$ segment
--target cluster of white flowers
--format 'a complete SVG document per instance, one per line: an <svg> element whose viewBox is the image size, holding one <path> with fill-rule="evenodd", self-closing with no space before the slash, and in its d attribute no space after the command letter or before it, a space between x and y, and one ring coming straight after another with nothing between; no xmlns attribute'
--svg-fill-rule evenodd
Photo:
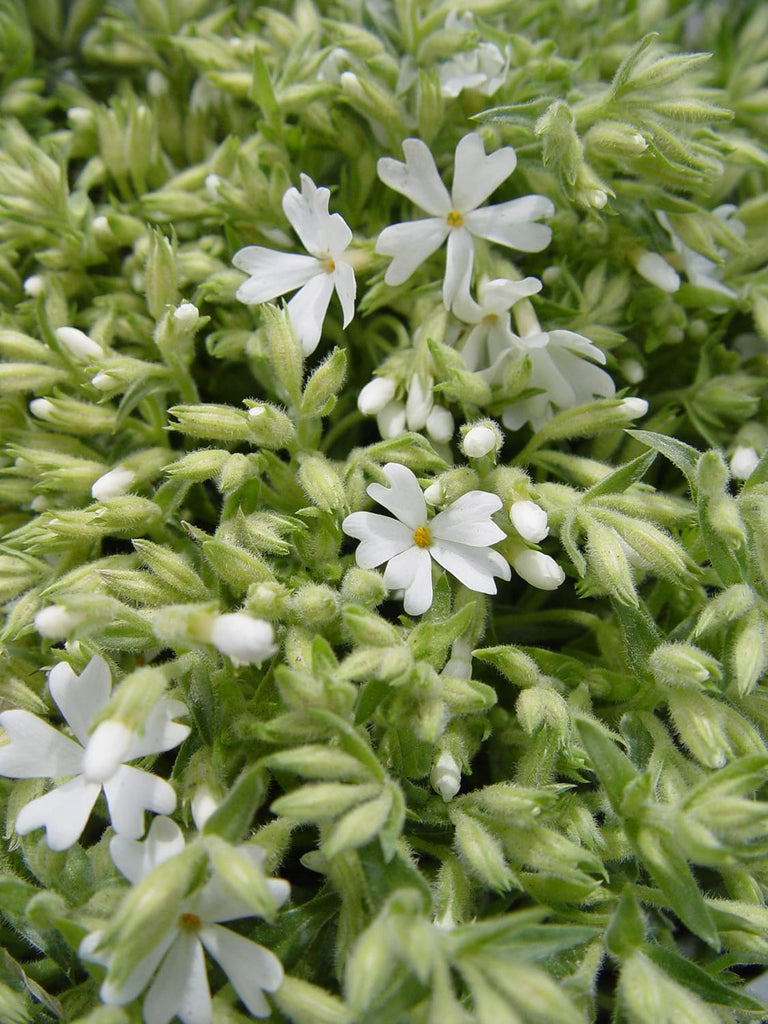
<svg viewBox="0 0 768 1024"><path fill-rule="evenodd" d="M16 779L68 779L22 806L13 825L19 836L44 827L49 848L58 852L70 848L80 837L102 790L115 834L108 845L116 868L135 885L155 868L184 849L185 842L179 827L166 816L175 810L177 797L169 782L127 762L171 750L186 740L191 728L174 720L188 711L181 701L161 698L147 713L141 728L131 728L118 719L106 718L94 725L112 695L111 669L101 657L93 657L78 677L67 662L59 662L48 674L49 693L75 738L71 738L23 708L1 712L0 723L7 741L0 747L0 775ZM157 928L158 940L120 986L105 980L100 992L103 1002L111 1006L131 1003L148 987L142 1015L146 1024L167 1024L176 1015L185 1024L213 1024L213 1015L203 953L205 949L221 966L239 997L254 1016L265 1017L271 1012L262 992L275 992L282 982L283 970L278 958L261 946L220 926L219 922L253 916L253 909L232 899L215 874L181 906L175 925ZM102 932L88 934L80 946L81 957L109 966L112 957L101 952ZM269 878L266 884L277 907L289 896L288 882ZM260 869L265 855L260 848L247 844L238 851ZM157 813L143 842L145 811Z"/></svg>

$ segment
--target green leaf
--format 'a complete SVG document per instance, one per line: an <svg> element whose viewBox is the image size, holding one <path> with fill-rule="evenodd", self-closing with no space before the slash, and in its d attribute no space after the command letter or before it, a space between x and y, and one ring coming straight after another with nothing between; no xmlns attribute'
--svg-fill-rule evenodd
<svg viewBox="0 0 768 1024"><path fill-rule="evenodd" d="M243 771L229 791L225 799L210 816L206 821L202 830L203 834L217 835L231 842L239 841L249 830L256 812L263 802L266 792L265 774L260 765L252 765Z"/></svg>
<svg viewBox="0 0 768 1024"><path fill-rule="evenodd" d="M719 981L695 963L666 946L649 943L642 947L645 955L669 975L708 1002L750 1012L766 1013L768 1005L761 1000L749 995L742 989L736 989Z"/></svg>
<svg viewBox="0 0 768 1024"><path fill-rule="evenodd" d="M621 814L623 793L626 787L640 776L638 771L629 759L609 737L603 728L591 720L582 718L576 724L582 742L590 759L592 769L598 777L609 798L612 808L617 814Z"/></svg>
<svg viewBox="0 0 768 1024"><path fill-rule="evenodd" d="M646 924L643 914L634 896L634 887L628 883L624 888L617 908L609 924L605 934L605 945L608 951L619 959L624 959L635 949L645 942Z"/></svg>
<svg viewBox="0 0 768 1024"><path fill-rule="evenodd" d="M582 501L586 502L595 497L606 494L619 493L624 491L633 483L641 479L656 459L657 451L652 449L648 452L630 461L607 476L584 493Z"/></svg>
<svg viewBox="0 0 768 1024"><path fill-rule="evenodd" d="M251 98L260 108L269 126L274 130L279 130L281 123L280 111L267 67L258 47L253 48L253 76L251 88Z"/></svg>
<svg viewBox="0 0 768 1024"><path fill-rule="evenodd" d="M645 430L627 429L628 434L663 455L683 472L688 482L692 496L696 501L698 490L696 478L696 467L701 454L697 449L672 437Z"/></svg>

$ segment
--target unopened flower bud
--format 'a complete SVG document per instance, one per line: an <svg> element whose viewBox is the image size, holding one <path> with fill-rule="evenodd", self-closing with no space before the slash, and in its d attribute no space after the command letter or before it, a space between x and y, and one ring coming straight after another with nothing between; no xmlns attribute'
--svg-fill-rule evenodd
<svg viewBox="0 0 768 1024"><path fill-rule="evenodd" d="M221 183L221 177L215 173L211 173L206 176L204 184L209 195L213 200L219 197L219 187Z"/></svg>
<svg viewBox="0 0 768 1024"><path fill-rule="evenodd" d="M66 638L82 621L82 615L70 612L62 606L54 604L47 607L38 612L34 618L34 625L40 635L47 638L58 640Z"/></svg>
<svg viewBox="0 0 768 1024"><path fill-rule="evenodd" d="M410 431L418 431L424 428L433 406L432 385L431 378L424 383L418 374L414 374L409 381L405 411L407 426Z"/></svg>
<svg viewBox="0 0 768 1024"><path fill-rule="evenodd" d="M730 460L730 469L734 478L741 480L746 480L752 473L760 461L760 457L754 448L746 446L737 446Z"/></svg>
<svg viewBox="0 0 768 1024"><path fill-rule="evenodd" d="M80 128L87 129L95 126L95 116L93 111L89 108L81 106L73 106L67 110L67 118L70 124L75 128Z"/></svg>
<svg viewBox="0 0 768 1024"><path fill-rule="evenodd" d="M111 391L116 385L116 381L111 375L103 371L99 371L91 380L91 384L99 391Z"/></svg>
<svg viewBox="0 0 768 1024"><path fill-rule="evenodd" d="M435 481L426 488L424 492L424 498L427 504L434 506L440 505L444 498L442 486L439 481Z"/></svg>
<svg viewBox="0 0 768 1024"><path fill-rule="evenodd" d="M438 442L448 442L453 435L454 429L454 419L449 410L442 406L438 405L434 405L427 418L426 423L426 430L429 436L434 440Z"/></svg>
<svg viewBox="0 0 768 1024"><path fill-rule="evenodd" d="M362 388L358 397L358 409L365 415L378 415L391 401L394 397L396 386L394 379L383 376L375 377Z"/></svg>
<svg viewBox="0 0 768 1024"><path fill-rule="evenodd" d="M38 296L44 291L45 285L45 279L40 275L32 275L24 280L23 285L24 292L27 296L34 298Z"/></svg>
<svg viewBox="0 0 768 1024"><path fill-rule="evenodd" d="M109 779L123 762L129 749L132 739L132 733L121 721L107 720L98 725L88 740L83 759L83 773L87 781L103 783Z"/></svg>
<svg viewBox="0 0 768 1024"><path fill-rule="evenodd" d="M469 428L462 440L462 449L467 458L480 458L498 449L500 445L500 439L498 433L488 426L480 425Z"/></svg>
<svg viewBox="0 0 768 1024"><path fill-rule="evenodd" d="M396 437L404 432L406 427L406 413L404 403L397 401L392 401L385 406L377 416L377 424L381 435L384 440Z"/></svg>
<svg viewBox="0 0 768 1024"><path fill-rule="evenodd" d="M83 331L72 327L64 326L57 328L54 332L58 340L68 351L75 358L86 360L98 358L104 355L104 349Z"/></svg>
<svg viewBox="0 0 768 1024"><path fill-rule="evenodd" d="M664 291L670 293L676 292L680 286L680 278L672 266L661 255L647 251L637 254L632 260L633 264L638 273L652 284Z"/></svg>
<svg viewBox="0 0 768 1024"><path fill-rule="evenodd" d="M648 410L648 402L643 399L635 397L629 397L622 400L619 409L630 419L635 419L640 418L646 414Z"/></svg>
<svg viewBox="0 0 768 1024"><path fill-rule="evenodd" d="M522 539L535 544L543 540L549 534L548 519L546 511L531 500L514 501L509 510L510 520Z"/></svg>
<svg viewBox="0 0 768 1024"><path fill-rule="evenodd" d="M199 318L199 309L192 303L184 301L174 310L173 319L179 323L182 327L191 328L196 323Z"/></svg>
<svg viewBox="0 0 768 1024"><path fill-rule="evenodd" d="M53 404L50 400L43 398L35 398L30 401L29 406L29 411L37 418L46 420L50 420L54 412L54 408Z"/></svg>
<svg viewBox="0 0 768 1024"><path fill-rule="evenodd" d="M636 384L645 378L645 370L641 363L637 360L632 358L627 358L621 362L620 369L625 379L632 384Z"/></svg>
<svg viewBox="0 0 768 1024"><path fill-rule="evenodd" d="M546 590L555 590L565 581L565 573L553 558L541 552L533 550L526 550L515 557L512 563L514 569L527 583L539 589Z"/></svg>
<svg viewBox="0 0 768 1024"><path fill-rule="evenodd" d="M459 792L461 784L461 775L460 766L452 754L447 751L443 751L432 769L430 776L430 782L433 788L442 798L447 804Z"/></svg>
<svg viewBox="0 0 768 1024"><path fill-rule="evenodd" d="M93 499L99 501L109 498L121 496L127 493L133 485L136 478L135 473L124 467L118 466L104 474L95 481L91 488L91 495Z"/></svg>
<svg viewBox="0 0 768 1024"><path fill-rule="evenodd" d="M219 615L214 620L209 641L222 653L228 656L235 665L258 664L275 654L278 648L276 644L272 625L264 620L256 619L242 612Z"/></svg>
<svg viewBox="0 0 768 1024"><path fill-rule="evenodd" d="M210 816L216 811L219 805L210 789L207 785L202 785L197 787L190 801L190 807L193 819L198 830L201 830Z"/></svg>

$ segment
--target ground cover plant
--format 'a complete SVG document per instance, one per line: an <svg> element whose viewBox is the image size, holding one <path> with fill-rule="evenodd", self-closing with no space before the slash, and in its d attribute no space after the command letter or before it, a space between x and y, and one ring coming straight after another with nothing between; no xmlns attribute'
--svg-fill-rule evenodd
<svg viewBox="0 0 768 1024"><path fill-rule="evenodd" d="M261 6L242 0L0 0L0 766L0 1021L108 1024L227 1024L261 1018L304 1024L757 1023L768 1011L746 984L768 966L768 636L768 266L768 8L758 3L319 0Z"/></svg>

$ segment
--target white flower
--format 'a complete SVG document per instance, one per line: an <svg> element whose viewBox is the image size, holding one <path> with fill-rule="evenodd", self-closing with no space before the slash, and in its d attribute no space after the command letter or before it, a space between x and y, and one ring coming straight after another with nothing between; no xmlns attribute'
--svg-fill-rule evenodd
<svg viewBox="0 0 768 1024"><path fill-rule="evenodd" d="M68 351L71 355L78 359L89 360L101 357L105 354L102 346L89 337L86 333L79 329L67 326L63 326L55 329L54 333L57 339Z"/></svg>
<svg viewBox="0 0 768 1024"><path fill-rule="evenodd" d="M732 475L737 479L746 480L752 473L759 463L760 457L757 451L752 446L737 446L734 451L730 461L730 467Z"/></svg>
<svg viewBox="0 0 768 1024"><path fill-rule="evenodd" d="M243 612L238 612L216 616L213 621L209 641L222 653L229 656L234 665L258 664L275 654L278 648L275 642L274 630L271 624L265 620L255 618Z"/></svg>
<svg viewBox="0 0 768 1024"><path fill-rule="evenodd" d="M721 267L714 261L687 246L675 232L667 215L662 211L656 211L657 219L669 234L681 265L690 283L700 288L718 292L731 298L737 298L737 292L722 283L720 279L722 272ZM746 231L744 224L733 216L737 208L732 204L723 204L712 211L714 215L727 224L737 236L742 237Z"/></svg>
<svg viewBox="0 0 768 1024"><path fill-rule="evenodd" d="M499 89L504 82L508 68L509 61L494 43L482 42L473 50L457 52L452 58L438 64L438 71L441 92L444 97L455 98L465 89L474 90L486 96L490 96Z"/></svg>
<svg viewBox="0 0 768 1024"><path fill-rule="evenodd" d="M552 229L535 222L554 213L554 206L548 198L538 195L525 196L492 206L480 208L493 191L513 172L517 160L514 148L508 146L486 156L482 136L472 132L461 139L456 149L453 185L450 194L441 180L432 153L423 141L413 138L404 140L405 164L388 157L378 160L378 175L385 184L404 195L430 215L425 219L392 225L382 231L376 243L376 252L394 257L384 277L388 284L397 285L406 281L419 265L448 240L446 269L442 296L446 308L451 308L460 290L468 287L474 258L474 235L525 252L537 252L548 246Z"/></svg>
<svg viewBox="0 0 768 1024"><path fill-rule="evenodd" d="M319 342L324 319L334 288L341 302L346 328L354 314L356 283L352 265L342 258L352 238L352 233L342 216L327 212L330 193L327 188L317 188L311 178L301 173L302 193L295 188L288 189L283 197L283 211L311 256L279 252L259 246L247 246L236 253L232 261L236 267L252 276L237 289L237 298L246 304L264 303L296 289L301 289L287 304L290 320L305 355L313 352Z"/></svg>
<svg viewBox="0 0 768 1024"><path fill-rule="evenodd" d="M502 379L504 365L507 359L527 355L531 362L532 370L527 383L529 388L536 389L538 393L513 403L505 409L502 417L504 425L510 429L518 429L528 420L536 431L555 414L556 409L565 410L591 401L596 397L611 397L615 392L615 385L610 376L594 363L605 363L606 358L603 352L585 337L568 330L554 330L549 332L537 332L518 339L516 346L503 353L493 366L482 374L492 382Z"/></svg>
<svg viewBox="0 0 768 1024"><path fill-rule="evenodd" d="M114 985L107 979L100 988L101 1000L108 1005L126 1005L147 989L143 1004L144 1024L167 1024L176 1016L185 1024L212 1024L214 1017L205 963L205 950L218 962L236 993L254 1017L268 1017L272 1011L262 993L276 991L283 981L283 968L277 957L267 949L229 929L220 927L220 923L253 916L252 909L232 899L215 874L202 888L180 906L177 920L162 936L122 984ZM110 841L110 851L117 868L134 884L138 883L156 867L184 850L184 838L178 826L168 818L160 817L154 820L145 841L140 843L117 836ZM103 934L95 931L80 944L80 957L109 966L111 957L97 951ZM289 884L281 879L267 879L266 884L279 907L289 895ZM264 861L264 850L247 844L237 850L259 868Z"/></svg>
<svg viewBox="0 0 768 1024"><path fill-rule="evenodd" d="M48 682L51 696L74 734L74 741L26 710L16 709L0 713L0 723L10 742L0 748L0 775L16 778L56 778L69 775L69 780L21 808L14 827L21 836L44 825L50 849L65 850L79 839L103 786L113 828L117 833L136 838L144 833L144 812L169 813L176 807L176 793L167 781L122 762L169 750L179 745L191 731L188 727L172 720L187 711L183 704L174 700L161 699L148 714L141 733L131 732L118 722L103 722L89 738L91 723L110 698L111 686L110 670L103 659L94 656L79 677L62 661L49 672Z"/></svg>
<svg viewBox="0 0 768 1024"><path fill-rule="evenodd" d="M509 311L516 302L541 290L541 280L531 277L518 281L503 279L489 280L482 276L477 287L478 302L473 300L468 290L459 294L453 304L452 311L456 317L466 323L475 325L458 347L469 370L473 371L489 368L517 339L511 329Z"/></svg>
<svg viewBox="0 0 768 1024"><path fill-rule="evenodd" d="M547 537L549 530L547 512L534 502L529 500L520 500L514 502L510 507L509 512L510 520L520 536L530 543L538 543Z"/></svg>
<svg viewBox="0 0 768 1024"><path fill-rule="evenodd" d="M562 569L552 557L539 551L529 549L518 554L513 560L513 567L519 576L532 586L544 590L555 590L564 582L565 574Z"/></svg>
<svg viewBox="0 0 768 1024"><path fill-rule="evenodd" d="M127 493L134 484L136 477L134 472L122 466L117 466L97 479L91 487L91 497L96 500L121 496Z"/></svg>
<svg viewBox="0 0 768 1024"><path fill-rule="evenodd" d="M432 559L470 589L487 594L496 594L495 576L508 580L511 576L510 567L502 555L489 546L504 539L506 535L490 518L501 506L501 499L487 492L473 491L466 493L429 521L424 496L413 472L402 465L390 463L382 467L390 488L374 482L367 488L368 494L397 518L366 512L355 512L345 518L341 527L347 534L360 540L356 553L357 564L362 568L371 569L387 562L383 581L390 590L404 590L404 609L410 615L422 615L431 605L433 597L431 567Z"/></svg>
<svg viewBox="0 0 768 1024"><path fill-rule="evenodd" d="M394 398L396 387L396 383L393 378L384 376L376 376L363 387L358 396L358 409L365 415L378 415Z"/></svg>
<svg viewBox="0 0 768 1024"><path fill-rule="evenodd" d="M66 638L72 631L84 621L83 613L71 612L61 605L50 605L36 613L34 620L35 627L42 637L58 640Z"/></svg>
<svg viewBox="0 0 768 1024"><path fill-rule="evenodd" d="M636 254L632 259L635 268L640 275L663 291L670 293L676 292L680 286L680 278L672 266L660 254L644 251Z"/></svg>
<svg viewBox="0 0 768 1024"><path fill-rule="evenodd" d="M459 791L461 786L461 772L459 762L447 751L443 751L434 765L430 774L430 783L435 791L439 793L445 803L449 803Z"/></svg>

